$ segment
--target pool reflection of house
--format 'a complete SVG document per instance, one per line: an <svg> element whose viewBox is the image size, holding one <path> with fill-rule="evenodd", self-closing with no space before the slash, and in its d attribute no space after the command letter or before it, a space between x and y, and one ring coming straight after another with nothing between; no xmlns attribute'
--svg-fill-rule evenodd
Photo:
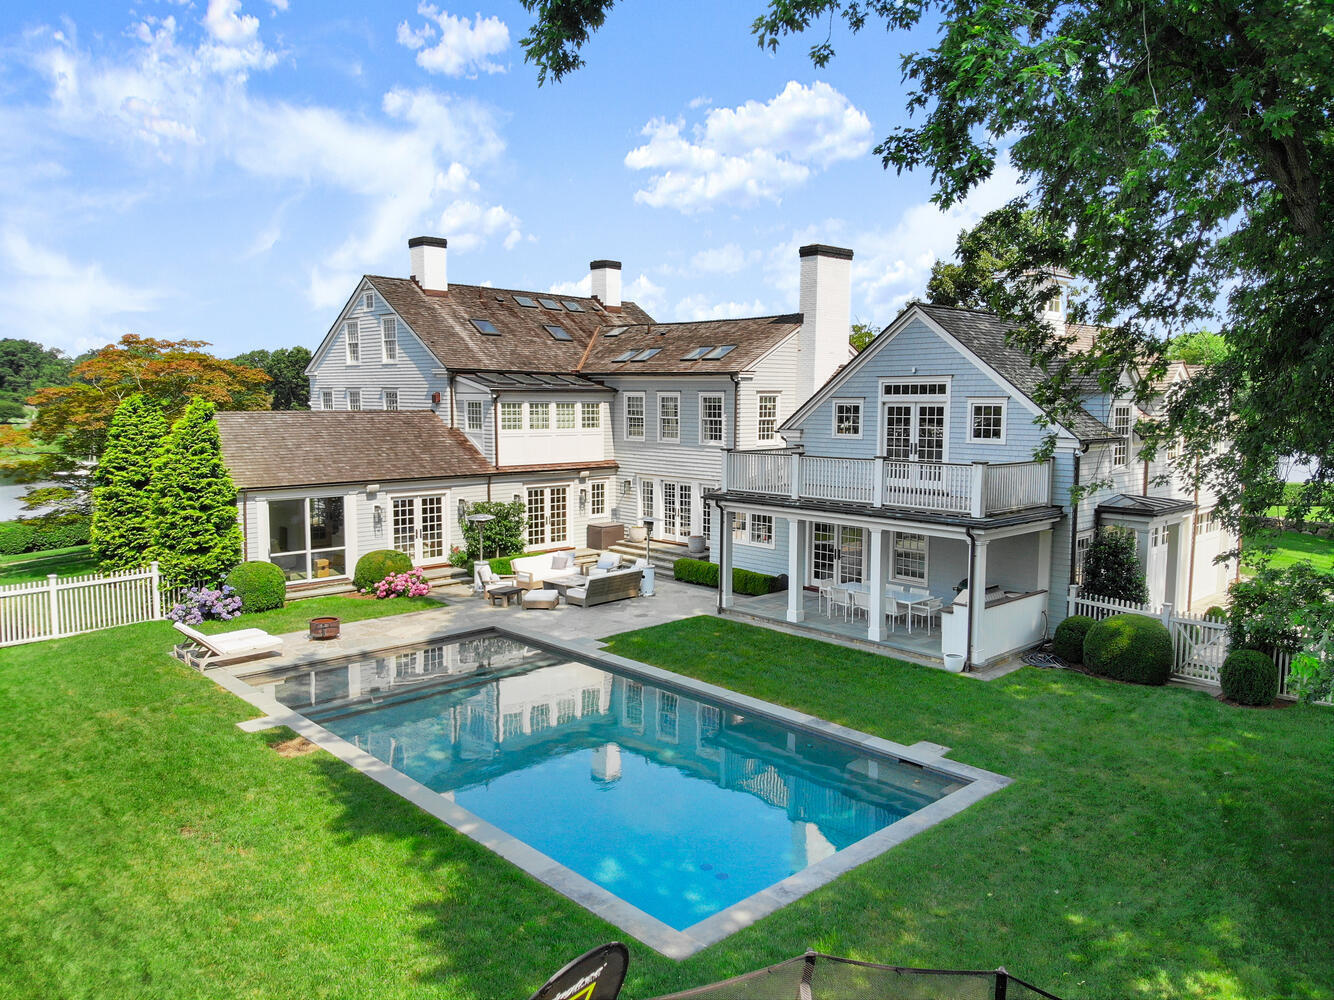
<svg viewBox="0 0 1334 1000"><path fill-rule="evenodd" d="M344 732L351 717L364 715L364 722L348 739L363 750L444 795L494 780L545 759L588 752L590 780L604 786L623 780L622 755L647 757L716 786L749 794L786 813L793 826L794 855L809 864L840 850L950 791L955 786L932 772L888 766L849 747L823 743L818 751L809 737L758 717L749 716L507 640L485 637L452 645L439 645L251 681L320 724L338 723Z"/></svg>

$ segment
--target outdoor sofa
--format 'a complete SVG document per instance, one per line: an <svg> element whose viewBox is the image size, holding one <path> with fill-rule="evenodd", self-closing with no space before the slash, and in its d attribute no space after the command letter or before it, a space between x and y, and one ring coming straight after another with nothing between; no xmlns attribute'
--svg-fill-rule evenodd
<svg viewBox="0 0 1334 1000"><path fill-rule="evenodd" d="M589 577L586 586L567 588L565 596L568 605L588 607L639 596L643 569L633 568L612 571L599 575Z"/></svg>
<svg viewBox="0 0 1334 1000"><path fill-rule="evenodd" d="M511 566L514 572L514 583L525 590L541 589L544 582L549 579L568 575L576 571L575 558L575 549L570 549L519 557L511 559Z"/></svg>

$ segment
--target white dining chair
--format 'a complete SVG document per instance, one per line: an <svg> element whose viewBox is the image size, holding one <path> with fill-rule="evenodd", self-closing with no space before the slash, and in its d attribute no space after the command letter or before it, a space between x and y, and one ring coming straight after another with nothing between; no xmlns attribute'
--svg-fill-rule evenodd
<svg viewBox="0 0 1334 1000"><path fill-rule="evenodd" d="M865 618L869 620L870 594L863 590L854 590L849 592L851 600L850 604L851 616L854 621L859 613Z"/></svg>
<svg viewBox="0 0 1334 1000"><path fill-rule="evenodd" d="M818 584L818 606L821 614L828 616L832 615L832 605L833 585L828 581L820 581Z"/></svg>
<svg viewBox="0 0 1334 1000"><path fill-rule="evenodd" d="M830 586L830 614L831 618L835 608L842 608L846 621L850 612L850 593L847 589L837 586Z"/></svg>
<svg viewBox="0 0 1334 1000"><path fill-rule="evenodd" d="M910 618L915 616L924 622L928 635L932 634L932 626L933 620L938 620L941 614L943 603L939 597L928 597L913 604L910 609Z"/></svg>

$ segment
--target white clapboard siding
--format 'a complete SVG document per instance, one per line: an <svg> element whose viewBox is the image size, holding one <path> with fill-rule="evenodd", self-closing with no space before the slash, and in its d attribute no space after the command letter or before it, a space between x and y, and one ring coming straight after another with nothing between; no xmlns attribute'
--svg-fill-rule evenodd
<svg viewBox="0 0 1334 1000"><path fill-rule="evenodd" d="M155 561L147 568L119 573L60 578L53 575L42 581L0 586L0 647L90 632L126 624L161 619L177 595L163 591L158 566Z"/></svg>

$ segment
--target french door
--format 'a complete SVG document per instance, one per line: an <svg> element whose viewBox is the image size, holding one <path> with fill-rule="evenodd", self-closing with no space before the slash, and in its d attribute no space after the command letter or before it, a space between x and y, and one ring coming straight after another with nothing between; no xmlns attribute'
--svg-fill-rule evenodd
<svg viewBox="0 0 1334 1000"><path fill-rule="evenodd" d="M658 535L662 538L681 540L688 539L692 534L693 519L694 484L664 480L661 484L662 508L662 519Z"/></svg>
<svg viewBox="0 0 1334 1000"><path fill-rule="evenodd" d="M884 434L887 478L908 484L941 482L942 470L938 464L944 461L944 448L947 426L946 406L943 402L920 403L897 402L885 404L883 408Z"/></svg>
<svg viewBox="0 0 1334 1000"><path fill-rule="evenodd" d="M565 543L568 539L568 486L529 488L527 492L527 544L531 546Z"/></svg>
<svg viewBox="0 0 1334 1000"><path fill-rule="evenodd" d="M445 557L447 550L446 516L447 500L444 494L408 497L395 497L392 501L392 521L393 547L409 555L416 564Z"/></svg>
<svg viewBox="0 0 1334 1000"><path fill-rule="evenodd" d="M812 545L810 562L812 582L817 585L822 582L832 582L840 584L863 581L864 575L864 533L862 528L823 522L814 522L811 533Z"/></svg>

